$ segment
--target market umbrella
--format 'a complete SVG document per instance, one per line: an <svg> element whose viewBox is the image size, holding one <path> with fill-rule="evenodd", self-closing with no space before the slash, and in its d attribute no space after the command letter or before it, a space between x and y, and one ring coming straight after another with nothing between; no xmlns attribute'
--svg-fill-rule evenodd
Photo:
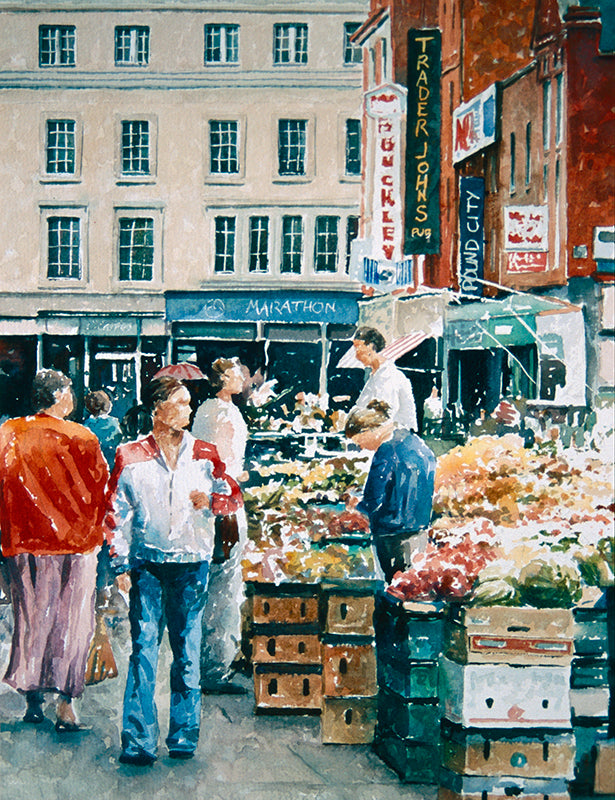
<svg viewBox="0 0 615 800"><path fill-rule="evenodd" d="M180 362L182 363L168 365L155 372L154 379L167 376L176 378L179 380L200 380L206 378L205 374L195 364L187 362Z"/></svg>

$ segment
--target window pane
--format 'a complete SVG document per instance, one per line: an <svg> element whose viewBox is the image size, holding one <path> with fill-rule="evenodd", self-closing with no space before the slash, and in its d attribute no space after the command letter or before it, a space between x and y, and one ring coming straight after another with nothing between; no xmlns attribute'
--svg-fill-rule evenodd
<svg viewBox="0 0 615 800"><path fill-rule="evenodd" d="M293 273L297 274L301 273L301 269L303 249L303 221L301 216L283 216L282 223L282 246L281 273Z"/></svg>
<svg viewBox="0 0 615 800"><path fill-rule="evenodd" d="M39 66L75 66L75 26L39 26Z"/></svg>
<svg viewBox="0 0 615 800"><path fill-rule="evenodd" d="M357 238L359 229L359 216L350 216L347 218L346 231L346 251L345 272L349 274L352 242Z"/></svg>
<svg viewBox="0 0 615 800"><path fill-rule="evenodd" d="M307 63L308 36L308 26L305 24L275 24L274 29L274 64L287 64L291 63L302 64Z"/></svg>
<svg viewBox="0 0 615 800"><path fill-rule="evenodd" d="M237 174L239 170L239 126L237 121L213 121L209 122L210 128L210 173L215 174Z"/></svg>
<svg viewBox="0 0 615 800"><path fill-rule="evenodd" d="M214 270L217 272L234 272L235 244L236 221L235 217L215 217L215 253Z"/></svg>
<svg viewBox="0 0 615 800"><path fill-rule="evenodd" d="M154 253L154 220L150 218L120 218L119 223L119 279L125 281L151 281L153 277Z"/></svg>
<svg viewBox="0 0 615 800"><path fill-rule="evenodd" d="M356 31L360 27L360 23L344 23L344 63L349 64L357 64L362 62L362 47L351 43L350 38Z"/></svg>
<svg viewBox="0 0 615 800"><path fill-rule="evenodd" d="M74 174L75 170L75 120L47 120L47 129L46 171L51 174Z"/></svg>
<svg viewBox="0 0 615 800"><path fill-rule="evenodd" d="M118 26L115 30L115 61L117 65L147 65L149 58L149 28L142 26Z"/></svg>
<svg viewBox="0 0 615 800"><path fill-rule="evenodd" d="M149 125L148 121L139 120L137 121L126 121L122 122L122 172L125 174L149 174L150 169L149 164Z"/></svg>
<svg viewBox="0 0 615 800"><path fill-rule="evenodd" d="M339 218L335 216L320 216L316 218L315 239L315 271L320 272L335 272L337 264L338 240L338 228Z"/></svg>
<svg viewBox="0 0 615 800"><path fill-rule="evenodd" d="M249 241L249 272L268 272L269 217L259 216L250 218Z"/></svg>
<svg viewBox="0 0 615 800"><path fill-rule="evenodd" d="M345 160L345 171L347 175L361 175L361 124L360 120L354 119L346 119L346 137Z"/></svg>
<svg viewBox="0 0 615 800"><path fill-rule="evenodd" d="M510 133L510 184L509 188L511 193L515 191L516 185L516 140L515 133Z"/></svg>
<svg viewBox="0 0 615 800"><path fill-rule="evenodd" d="M548 150L550 146L551 116L551 81L546 81L543 85L543 144L544 150Z"/></svg>
<svg viewBox="0 0 615 800"><path fill-rule="evenodd" d="M278 144L279 158L279 175L305 175L306 140L307 120L279 120L279 140Z"/></svg>
<svg viewBox="0 0 615 800"><path fill-rule="evenodd" d="M210 25L205 25L205 52L204 57L205 63L237 63L239 59L239 25L226 25L212 24Z"/></svg>
<svg viewBox="0 0 615 800"><path fill-rule="evenodd" d="M80 279L80 219L71 217L49 217L48 222L48 267L47 274L49 278Z"/></svg>

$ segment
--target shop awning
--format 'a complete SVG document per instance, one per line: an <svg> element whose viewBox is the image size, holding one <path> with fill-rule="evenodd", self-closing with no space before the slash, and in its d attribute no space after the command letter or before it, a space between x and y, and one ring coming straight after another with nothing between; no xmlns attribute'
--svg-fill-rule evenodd
<svg viewBox="0 0 615 800"><path fill-rule="evenodd" d="M399 338L392 342L383 349L380 353L388 360L396 360L406 353L414 349L433 334L422 331L414 331ZM350 349L344 354L338 363L338 368L358 368L365 369L365 365L358 361L354 354L354 347L352 344Z"/></svg>

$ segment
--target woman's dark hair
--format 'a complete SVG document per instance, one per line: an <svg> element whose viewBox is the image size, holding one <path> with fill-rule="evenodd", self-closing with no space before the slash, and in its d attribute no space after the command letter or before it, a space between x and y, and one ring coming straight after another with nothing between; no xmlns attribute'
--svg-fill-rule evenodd
<svg viewBox="0 0 615 800"><path fill-rule="evenodd" d="M365 326L363 327L359 327L355 332L353 336L353 341L356 340L362 341L366 344L371 344L373 347L375 352L380 352L386 347L386 341L384 337L377 329Z"/></svg>
<svg viewBox="0 0 615 800"><path fill-rule="evenodd" d="M345 425L345 435L350 438L366 431L375 429L389 421L390 415L390 406L385 401L373 400L364 408L356 408L350 414Z"/></svg>
<svg viewBox="0 0 615 800"><path fill-rule="evenodd" d="M142 406L152 415L157 405L168 400L173 393L186 385L180 380L170 376L164 376L154 379L144 386L141 394Z"/></svg>
<svg viewBox="0 0 615 800"><path fill-rule="evenodd" d="M213 388L217 390L221 389L223 384L222 377L226 371L233 368L238 365L238 361L235 359L230 359L221 357L214 361L211 366L209 379Z"/></svg>
<svg viewBox="0 0 615 800"><path fill-rule="evenodd" d="M59 371L49 369L45 369L36 373L32 384L31 397L33 411L36 412L47 409L54 405L58 400L57 394L61 392L68 387L72 387L71 379Z"/></svg>
<svg viewBox="0 0 615 800"><path fill-rule="evenodd" d="M111 408L111 401L109 395L103 390L97 390L88 393L85 398L84 403L88 411L93 417L97 417L102 413L108 413Z"/></svg>
<svg viewBox="0 0 615 800"><path fill-rule="evenodd" d="M126 440L134 440L139 436L149 434L152 430L152 415L147 411L143 405L135 405L125 414L120 423L121 428L123 435Z"/></svg>

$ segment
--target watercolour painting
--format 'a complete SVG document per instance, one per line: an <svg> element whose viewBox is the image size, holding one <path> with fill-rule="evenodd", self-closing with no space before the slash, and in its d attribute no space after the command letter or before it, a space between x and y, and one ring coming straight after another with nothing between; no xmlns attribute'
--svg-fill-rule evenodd
<svg viewBox="0 0 615 800"><path fill-rule="evenodd" d="M0 794L4 800L171 799L183 794L201 800L483 800L615 797L614 381L615 377L615 0L557 0L0 0L0 548Z"/></svg>

